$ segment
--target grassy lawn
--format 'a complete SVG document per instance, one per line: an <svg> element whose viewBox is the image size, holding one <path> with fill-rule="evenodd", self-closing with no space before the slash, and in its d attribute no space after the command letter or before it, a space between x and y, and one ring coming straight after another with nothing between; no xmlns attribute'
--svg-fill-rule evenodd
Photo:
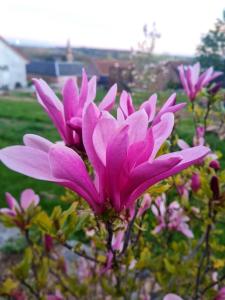
<svg viewBox="0 0 225 300"><path fill-rule="evenodd" d="M40 135L53 141L60 140L57 132L40 106L35 100L34 98L23 93L17 93L7 97L0 96L0 148L11 145L22 144L22 136L27 133L32 133ZM64 193L64 189L52 183L45 182L31 179L25 176L21 175L9 170L0 163L0 206L4 205L4 194L7 190L17 197L19 196L21 190L25 188L31 187L42 196L42 206L49 209L52 207L58 202L57 198ZM180 137L191 143L192 138L194 131L192 120L189 117L180 119L178 129ZM221 150L225 158L225 141L219 141L215 135L212 134L207 138L213 150ZM137 94L135 96L135 103L140 104L149 95ZM166 98L170 93L168 92L164 92L159 94L160 102L164 102ZM178 96L178 101L185 98L180 93ZM98 99L102 98L103 92L101 91L98 95ZM225 167L225 160L223 159L223 167Z"/></svg>

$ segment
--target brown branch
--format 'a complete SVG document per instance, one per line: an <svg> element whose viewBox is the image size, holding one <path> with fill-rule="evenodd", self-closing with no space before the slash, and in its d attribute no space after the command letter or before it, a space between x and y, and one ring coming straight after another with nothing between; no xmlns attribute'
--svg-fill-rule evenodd
<svg viewBox="0 0 225 300"><path fill-rule="evenodd" d="M64 243L63 246L69 250L70 250L77 255L93 262L97 263L102 264L102 262L96 259L91 256L90 256L85 253L80 252L75 249L73 248L75 247L68 245L70 244Z"/></svg>
<svg viewBox="0 0 225 300"><path fill-rule="evenodd" d="M206 287L200 292L201 296L205 294L208 290L216 285L225 279L225 274L222 276L216 281L212 283Z"/></svg>
<svg viewBox="0 0 225 300"><path fill-rule="evenodd" d="M40 299L39 293L36 292L33 287L24 280L22 280L21 283L23 285L28 289L33 296L35 296L36 299Z"/></svg>
<svg viewBox="0 0 225 300"><path fill-rule="evenodd" d="M139 207L139 203L138 203L135 209L135 211L134 215L132 219L128 225L127 229L125 233L124 242L123 248L119 256L122 256L125 252L129 244L131 232L137 215Z"/></svg>

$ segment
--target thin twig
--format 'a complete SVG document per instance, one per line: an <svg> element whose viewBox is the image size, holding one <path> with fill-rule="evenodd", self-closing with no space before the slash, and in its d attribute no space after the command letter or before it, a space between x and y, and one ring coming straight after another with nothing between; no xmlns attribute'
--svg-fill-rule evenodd
<svg viewBox="0 0 225 300"><path fill-rule="evenodd" d="M33 287L24 280L20 282L29 290L32 295L33 295L38 299L40 299L39 295L40 294L36 292Z"/></svg>
<svg viewBox="0 0 225 300"><path fill-rule="evenodd" d="M204 130L206 133L207 125L207 120L210 112L211 106L211 101L212 100L208 99L207 104L207 108L204 118Z"/></svg>
<svg viewBox="0 0 225 300"><path fill-rule="evenodd" d="M139 206L138 204L137 204L134 215L132 219L128 225L127 229L125 233L124 242L123 248L120 254L121 257L125 252L129 244L130 237L132 229L134 223L138 212Z"/></svg>
<svg viewBox="0 0 225 300"><path fill-rule="evenodd" d="M211 288L213 287L225 279L225 274L222 276L216 281L210 284L201 291L200 294L203 295Z"/></svg>
<svg viewBox="0 0 225 300"><path fill-rule="evenodd" d="M193 119L195 130L196 132L197 126L197 120L195 112L195 105L193 100L191 103L192 112L193 118Z"/></svg>
<svg viewBox="0 0 225 300"><path fill-rule="evenodd" d="M210 234L212 230L212 224L208 224L206 230L204 242L205 242L205 247L200 259L198 268L197 272L195 290L195 294L194 299L198 299L199 297L199 291L200 285L205 275L208 271L209 270L210 254ZM213 204L212 199L209 199L208 206L208 217L212 222L215 221L213 213ZM207 259L206 263L206 267L202 274L202 270L206 257Z"/></svg>
<svg viewBox="0 0 225 300"><path fill-rule="evenodd" d="M66 243L64 243L63 246L68 249L72 251L77 255L89 260L94 262L97 263L102 264L100 263L103 263L98 260L84 253L80 252L75 249L74 248L74 247Z"/></svg>

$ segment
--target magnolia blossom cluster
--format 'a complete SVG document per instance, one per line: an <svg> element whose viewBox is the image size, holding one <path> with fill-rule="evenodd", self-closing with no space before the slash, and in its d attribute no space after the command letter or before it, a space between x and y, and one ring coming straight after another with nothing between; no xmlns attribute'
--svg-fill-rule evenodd
<svg viewBox="0 0 225 300"><path fill-rule="evenodd" d="M184 104L176 104L176 94L171 95L161 109L156 113L157 96L153 95L136 110L130 94L125 91L121 94L116 118L109 112L115 104L117 90L116 85L112 87L98 106L94 102L96 95L96 78L92 77L89 81L84 70L80 91L75 81L69 78L63 89L63 101L60 101L47 84L42 80L34 80L38 101L51 118L63 141L54 143L42 137L31 134L26 134L23 139L24 145L8 147L0 150L0 158L3 164L13 170L37 179L51 181L70 189L85 199L96 214L103 214L108 208L120 213L125 210L132 210L136 201L149 187L166 178L179 172L202 159L209 152L208 148L202 145L185 149L181 151L166 154L158 155L159 150L171 133L174 125L174 113L183 108ZM88 168L91 163L93 171L89 175Z"/></svg>
<svg viewBox="0 0 225 300"><path fill-rule="evenodd" d="M162 196L158 197L157 198L151 208L154 215L155 215L158 224L154 230L154 233L159 233L161 230L166 229L174 231L178 231L182 233L184 235L189 238L193 238L193 234L189 227L187 223L189 221L189 217L186 216L183 209L179 204L177 201L174 201L167 206L166 203L166 197L164 193Z"/></svg>

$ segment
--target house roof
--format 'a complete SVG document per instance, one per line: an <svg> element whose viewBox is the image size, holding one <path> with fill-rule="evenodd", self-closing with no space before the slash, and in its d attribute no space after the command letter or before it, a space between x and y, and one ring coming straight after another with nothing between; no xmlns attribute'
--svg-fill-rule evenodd
<svg viewBox="0 0 225 300"><path fill-rule="evenodd" d="M84 66L82 63L78 62L69 63L67 62L47 61L41 60L37 60L35 61L31 61L27 66L27 73L30 74L42 76L50 76L54 77L65 76L81 76L82 74L82 70ZM87 66L86 70L89 76L91 75L88 70Z"/></svg>
<svg viewBox="0 0 225 300"><path fill-rule="evenodd" d="M1 41L16 54L26 61L28 62L29 61L27 57L21 52L17 49L11 45L10 45L8 41L1 36L0 37L0 41Z"/></svg>
<svg viewBox="0 0 225 300"><path fill-rule="evenodd" d="M105 59L92 59L92 62L97 70L98 73L102 76L108 76L110 72L110 68L113 67L121 67L127 69L133 66L133 63L130 61L123 60Z"/></svg>

